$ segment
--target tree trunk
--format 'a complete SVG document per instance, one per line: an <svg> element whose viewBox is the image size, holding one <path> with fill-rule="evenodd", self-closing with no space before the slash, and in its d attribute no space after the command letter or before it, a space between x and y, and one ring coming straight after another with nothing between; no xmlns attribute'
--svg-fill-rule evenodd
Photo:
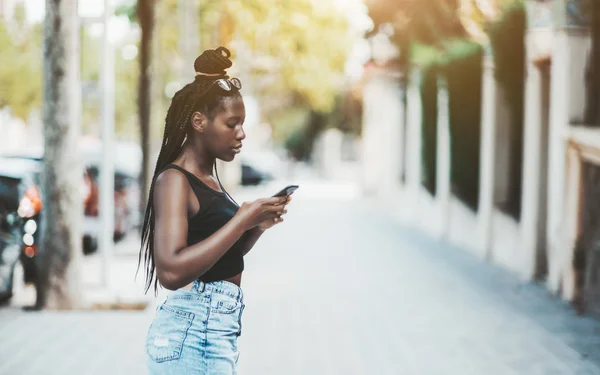
<svg viewBox="0 0 600 375"><path fill-rule="evenodd" d="M149 159L151 150L150 143L150 124L151 102L151 71L152 43L154 27L154 10L155 0L138 0L137 11L137 15L141 30L140 53L139 57L140 71L138 90L138 108L141 139L141 146L143 154L140 181L142 197L140 200L140 212L144 212L146 206L150 182Z"/></svg>
<svg viewBox="0 0 600 375"><path fill-rule="evenodd" d="M77 0L46 0L46 12L44 30L43 59L43 119L45 127L45 145L42 192L41 243L39 264L40 276L36 283L37 295L36 308L61 309L72 309L80 306L82 302L79 264L82 254L82 231L80 226L83 204L80 189L82 182L82 168L77 157L77 143L80 132L80 121L81 101L79 67L79 33L77 7Z"/></svg>

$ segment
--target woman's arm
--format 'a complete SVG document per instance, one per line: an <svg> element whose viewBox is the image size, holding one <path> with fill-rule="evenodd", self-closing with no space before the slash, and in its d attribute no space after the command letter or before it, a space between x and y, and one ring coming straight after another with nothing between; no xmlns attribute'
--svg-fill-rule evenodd
<svg viewBox="0 0 600 375"><path fill-rule="evenodd" d="M185 176L177 170L169 169L162 173L155 181L154 194L154 212L155 218L153 255L159 282L167 289L174 290L187 285L210 269L242 236L247 231L262 221L278 216L276 212L281 210L281 206L274 205L280 201L274 198L256 201L250 204L244 204L237 214L222 227L206 239L187 247L188 217L188 200L193 199L197 200Z"/></svg>
<svg viewBox="0 0 600 375"><path fill-rule="evenodd" d="M243 235L244 241L244 247L242 250L242 254L245 255L251 250L261 236L265 231L283 220L280 215L276 218L280 220L276 221L270 219L262 223L248 231ZM291 196L287 196L284 201L280 213L283 214L287 213L286 205L292 200Z"/></svg>
<svg viewBox="0 0 600 375"><path fill-rule="evenodd" d="M244 233L246 229L239 219L235 217L205 240L191 246L187 247L188 217L188 198L192 190L185 176L177 170L170 169L163 172L156 180L154 191L154 209L155 217L154 240L154 258L158 279L165 288L175 290L188 284L210 269Z"/></svg>
<svg viewBox="0 0 600 375"><path fill-rule="evenodd" d="M245 255L250 251L264 232L264 230L263 230L258 227L255 227L245 233L244 236L244 246L242 250L242 254Z"/></svg>

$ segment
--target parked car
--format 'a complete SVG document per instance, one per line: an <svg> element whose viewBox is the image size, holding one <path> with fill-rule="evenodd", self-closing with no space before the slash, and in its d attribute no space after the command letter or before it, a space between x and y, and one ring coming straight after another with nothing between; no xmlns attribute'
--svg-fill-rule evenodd
<svg viewBox="0 0 600 375"><path fill-rule="evenodd" d="M18 271L22 271L22 266L19 260L21 248L22 226L21 221L17 213L17 209L16 205L7 205L2 202L7 202L3 198L14 193L15 188L17 189L18 181L6 176L2 176L0 184L0 303L6 301L12 297L15 282L22 282L16 278L21 275Z"/></svg>
<svg viewBox="0 0 600 375"><path fill-rule="evenodd" d="M42 159L34 155L12 155L0 157L0 216L18 219L10 221L18 225L18 230L12 228L12 236L4 236L6 244L9 238L18 238L16 243L19 248L19 256L23 269L25 282L34 282L38 275L35 259L39 252L39 244L41 211L43 207L41 188ZM85 206L89 199L91 186L91 181L84 169L80 189ZM14 244L14 239L9 242Z"/></svg>
<svg viewBox="0 0 600 375"><path fill-rule="evenodd" d="M114 143L112 150L114 159L114 208L115 212L114 219L115 232L114 239L119 240L134 228L141 224L140 201L141 195L139 183L139 178L141 169L142 155L140 146L136 143L119 141ZM89 203L86 205L85 216L85 223L89 233L98 233L100 228L99 217L99 168L101 164L102 152L102 143L98 138L87 137L80 140L79 144L83 162L86 166L87 170L92 182L92 189ZM89 242L95 245L95 239L90 237Z"/></svg>
<svg viewBox="0 0 600 375"><path fill-rule="evenodd" d="M35 259L39 252L40 219L43 207L41 187L42 156L37 154L0 155L0 218L8 215L18 218L18 231L13 229L11 233L0 234L2 241L0 247L7 248L6 256L7 260L14 249L14 245L18 246L18 257L23 268L24 283L33 282L37 279L38 272ZM121 169L115 171L115 186L114 190L115 208L115 227L114 238L118 239L122 237L139 222L138 208L139 194L137 179ZM84 205L83 220L83 253L88 254L94 252L97 248L100 227L98 220L98 166L89 161L82 170L82 182L80 188ZM8 280L3 273L11 273L10 266L3 267L0 262L0 284L4 281ZM2 290L0 285L0 296Z"/></svg>
<svg viewBox="0 0 600 375"><path fill-rule="evenodd" d="M137 213L139 210L139 199L140 193L138 179L129 175L122 170L116 168L114 178L114 208L115 212L114 219L114 240L118 241L139 224L140 217ZM89 165L87 170L91 180L91 189L89 201L85 207L85 219L90 227L87 231L89 233L97 233L99 229L99 191L98 166L94 165ZM86 238L85 241L92 245L87 246L97 246L97 238Z"/></svg>
<svg viewBox="0 0 600 375"><path fill-rule="evenodd" d="M242 185L257 185L267 181L269 181L282 176L287 172L287 166L275 150L265 149L258 151L250 151L244 152L241 156L241 162L242 174L241 179Z"/></svg>
<svg viewBox="0 0 600 375"><path fill-rule="evenodd" d="M33 282L37 276L34 258L38 253L39 224L41 205L41 196L38 188L41 183L41 163L34 158L2 157L0 161L0 198L0 202L5 220L10 217L15 218L15 212L19 229L12 228L12 237L5 233L4 237L7 246L15 245L19 247L19 258L23 268L25 282ZM24 227L27 222L27 231Z"/></svg>
<svg viewBox="0 0 600 375"><path fill-rule="evenodd" d="M271 174L261 169L257 166L245 160L241 160L241 165L242 170L241 177L241 185L257 185L269 180L273 178Z"/></svg>

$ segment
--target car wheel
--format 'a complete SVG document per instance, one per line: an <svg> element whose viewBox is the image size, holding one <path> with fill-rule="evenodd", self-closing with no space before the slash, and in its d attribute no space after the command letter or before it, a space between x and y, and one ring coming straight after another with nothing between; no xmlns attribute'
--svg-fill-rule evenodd
<svg viewBox="0 0 600 375"><path fill-rule="evenodd" d="M91 236L87 235L83 237L83 253L86 255L94 253L97 249L98 247L98 243L97 239Z"/></svg>
<svg viewBox="0 0 600 375"><path fill-rule="evenodd" d="M25 283L35 283L38 276L37 267L35 263L36 261L35 256L34 258L30 258L22 254L19 261L19 265L24 273L23 279Z"/></svg>
<svg viewBox="0 0 600 375"><path fill-rule="evenodd" d="M120 241L126 236L126 232L115 232L113 238L114 241L116 242Z"/></svg>

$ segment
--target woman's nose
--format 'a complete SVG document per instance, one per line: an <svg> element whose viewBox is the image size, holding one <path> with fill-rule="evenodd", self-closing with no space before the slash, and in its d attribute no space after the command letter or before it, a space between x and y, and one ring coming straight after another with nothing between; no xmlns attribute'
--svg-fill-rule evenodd
<svg viewBox="0 0 600 375"><path fill-rule="evenodd" d="M241 141L242 140L246 138L246 135L243 129L240 129L236 135L236 139Z"/></svg>

